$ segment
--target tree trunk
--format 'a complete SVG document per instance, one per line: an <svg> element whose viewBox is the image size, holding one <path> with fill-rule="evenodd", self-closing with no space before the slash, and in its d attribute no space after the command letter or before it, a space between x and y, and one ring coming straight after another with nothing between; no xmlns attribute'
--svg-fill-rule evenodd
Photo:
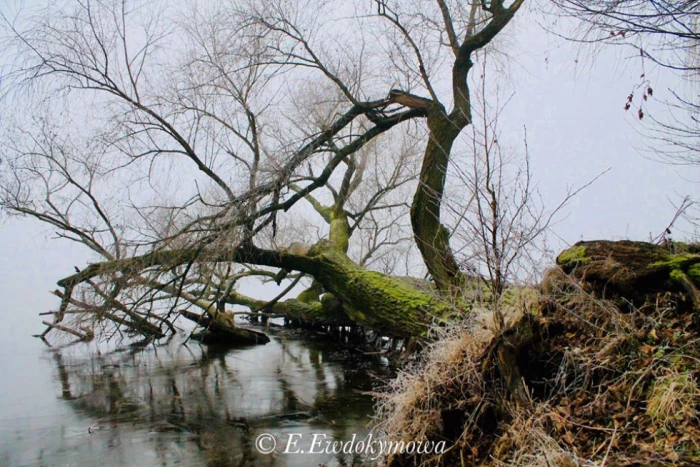
<svg viewBox="0 0 700 467"><path fill-rule="evenodd" d="M230 251L189 249L153 252L139 257L94 264L58 282L67 290L98 275L117 273L128 275L158 265L170 268L198 259L204 262L237 262L295 270L308 274L324 287L303 294L303 299L290 300L276 303L264 310L269 313L320 323L352 324L365 327L387 336L401 338L424 335L429 325L436 319L442 319L455 308L427 287L417 287L414 282L364 269L352 260L332 242L321 241L305 255L297 255L286 252L261 249L251 245L244 245ZM258 309L266 307L266 302L244 298L233 292L224 301ZM223 333L229 330L236 339L244 338L238 331L216 319L211 324L220 325ZM202 306L208 310L212 305L207 302ZM199 314L194 314L194 320L200 322Z"/></svg>
<svg viewBox="0 0 700 467"><path fill-rule="evenodd" d="M381 334L393 337L423 336L432 320L445 316L452 308L450 304L442 300L434 293L418 289L408 282L396 277L389 276L362 268L338 251L328 250L320 254L316 279L323 284L324 288L342 303L345 308L345 312L354 323L371 329Z"/></svg>
<svg viewBox="0 0 700 467"><path fill-rule="evenodd" d="M653 293L668 290L676 290L684 292L693 303L696 309L700 309L700 246L683 244L678 242L662 245L633 241L600 241L581 241L560 254L557 259L557 263L564 272L585 283L586 287L604 297L624 297L636 305L643 303Z"/></svg>

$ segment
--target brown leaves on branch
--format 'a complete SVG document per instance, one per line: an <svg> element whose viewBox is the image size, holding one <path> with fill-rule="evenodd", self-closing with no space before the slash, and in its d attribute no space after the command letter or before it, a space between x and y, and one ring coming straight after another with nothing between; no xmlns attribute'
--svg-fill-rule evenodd
<svg viewBox="0 0 700 467"><path fill-rule="evenodd" d="M637 114L638 119L642 120L644 116L643 103L648 101L649 97L653 97L653 91L652 87L648 85L646 79L635 88L644 87L646 84L646 89L644 89L638 109ZM630 109L634 103L634 92L630 92L626 99L623 109L626 111L630 110ZM641 77L642 79L646 76L642 73Z"/></svg>

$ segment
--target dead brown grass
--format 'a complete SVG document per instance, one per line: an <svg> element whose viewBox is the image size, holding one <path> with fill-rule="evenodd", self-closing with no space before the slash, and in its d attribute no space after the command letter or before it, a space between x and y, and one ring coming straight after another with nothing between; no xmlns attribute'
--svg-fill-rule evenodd
<svg viewBox="0 0 700 467"><path fill-rule="evenodd" d="M519 369L531 400L527 403L513 399L489 362L495 347L507 334L517 335L524 319L512 318L503 335L496 331L486 308L478 310L470 320L435 331L439 338L429 345L424 353L389 384L378 405L378 432L391 440L448 440L449 450L442 456L384 458L386 466L560 466L700 465L700 389L700 327L691 304L677 291L652 294L638 307L619 297L604 299L581 283L560 272L552 272L537 305L528 309L542 332L538 342L520 350ZM520 304L511 307L516 317Z"/></svg>
<svg viewBox="0 0 700 467"><path fill-rule="evenodd" d="M448 328L438 327L432 331L435 340L427 347L418 359L410 363L389 383L380 397L377 409L378 429L385 434L397 434L401 440L424 440L442 432L441 412L445 408L442 403L442 397L449 389L450 395L459 394L466 399L480 397L486 390L483 379L478 368L478 359L483 349L493 337L492 320L486 312L477 312L470 320L455 324Z"/></svg>

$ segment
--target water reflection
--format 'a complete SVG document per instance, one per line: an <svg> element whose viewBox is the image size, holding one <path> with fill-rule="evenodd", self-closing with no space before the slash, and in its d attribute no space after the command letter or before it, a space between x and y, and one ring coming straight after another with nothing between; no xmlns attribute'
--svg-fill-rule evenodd
<svg viewBox="0 0 700 467"><path fill-rule="evenodd" d="M366 368L379 370L374 362L347 362L348 355L321 343L307 342L281 333L267 345L236 349L225 349L173 342L159 347L128 348L86 357L71 349L55 350L49 354L56 369L60 398L71 410L59 419L45 420L43 429L18 431L8 447L0 451L0 464L15 465L98 465L121 466L159 465L253 466L348 466L361 464L358 457L329 454L283 454L283 449L291 434L305 435L296 447L303 448L310 443L312 433L325 434L336 440L365 437L372 399L361 393L367 386ZM278 450L269 455L261 455L255 448L254 441L261 433L272 433L278 441Z"/></svg>

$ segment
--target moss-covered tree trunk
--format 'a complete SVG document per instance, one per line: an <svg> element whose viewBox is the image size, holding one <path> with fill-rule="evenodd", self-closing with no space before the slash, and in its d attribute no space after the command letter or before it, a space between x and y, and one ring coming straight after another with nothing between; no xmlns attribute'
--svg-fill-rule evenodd
<svg viewBox="0 0 700 467"><path fill-rule="evenodd" d="M365 269L350 260L343 254L334 250L328 250L320 254L316 279L345 306L345 311L353 322L389 336L404 337L422 335L433 318L443 316L451 307L432 293L417 289L401 279Z"/></svg>
<svg viewBox="0 0 700 467"><path fill-rule="evenodd" d="M321 241L305 255L292 254L284 251L265 250L251 245L244 245L232 251L220 251L185 250L165 252L92 265L84 270L62 280L58 284L69 289L100 274L129 273L134 270L161 263L166 257L168 267L187 263L195 258L206 262L232 261L299 271L313 277L315 284L295 299L274 303L268 307L265 301L244 297L233 291L222 301L238 304L277 315L329 324L351 324L365 327L385 335L395 337L422 336L431 322L449 312L451 305L432 290L419 288L409 281L365 269L350 259L337 242ZM217 316L208 311L214 307L213 303L199 304L200 300L192 298L191 302L209 312L206 321L216 324ZM232 323L221 322L221 329L225 328ZM180 291L180 296L189 296L184 292Z"/></svg>
<svg viewBox="0 0 700 467"><path fill-rule="evenodd" d="M636 304L641 303L653 292L674 289L684 292L693 303L696 309L700 309L700 246L675 242L662 245L633 241L581 241L560 254L557 259L557 263L565 273L583 282L602 296L622 296Z"/></svg>

